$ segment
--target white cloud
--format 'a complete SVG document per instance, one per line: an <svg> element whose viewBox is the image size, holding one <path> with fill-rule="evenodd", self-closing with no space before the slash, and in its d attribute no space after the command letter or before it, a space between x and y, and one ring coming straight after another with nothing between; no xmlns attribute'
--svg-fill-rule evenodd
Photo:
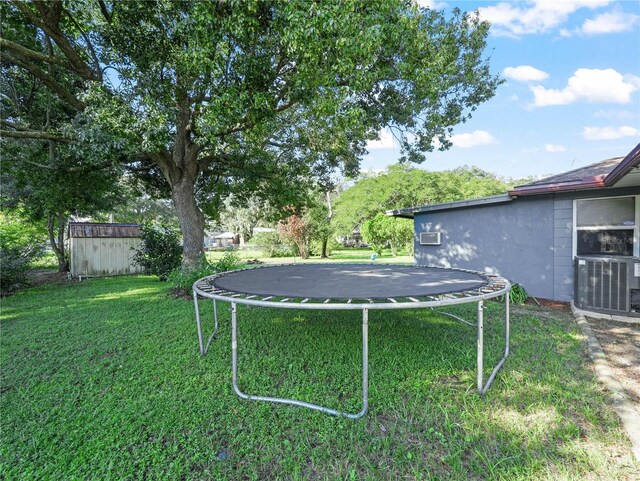
<svg viewBox="0 0 640 481"><path fill-rule="evenodd" d="M379 132L379 139L377 140L369 141L366 146L367 150L384 149L388 149L396 147L396 142L393 136L389 130L384 129Z"/></svg>
<svg viewBox="0 0 640 481"><path fill-rule="evenodd" d="M618 33L632 30L634 26L640 22L640 16L623 12L620 9L599 15L593 19L587 19L583 24L579 32L589 35L593 35L613 33Z"/></svg>
<svg viewBox="0 0 640 481"><path fill-rule="evenodd" d="M532 86L531 90L534 95L534 106L538 107L554 105L564 105L574 103L578 101L585 101L593 103L629 103L631 99L631 94L638 89L638 77L630 75L624 76L612 69L583 69L577 70L567 83L566 87L560 90L556 89L547 89L542 86Z"/></svg>
<svg viewBox="0 0 640 481"><path fill-rule="evenodd" d="M626 137L635 137L640 135L640 131L633 127L628 126L614 127L608 126L606 127L585 127L583 131L583 137L587 140L611 140Z"/></svg>
<svg viewBox="0 0 640 481"><path fill-rule="evenodd" d="M546 152L555 153L562 152L566 151L566 150L565 146L561 145L547 144L545 144L545 150Z"/></svg>
<svg viewBox="0 0 640 481"><path fill-rule="evenodd" d="M496 139L488 132L481 130L476 130L470 133L465 133L453 135L450 139L453 145L457 147L464 148L468 148L480 145L487 145L495 143Z"/></svg>
<svg viewBox="0 0 640 481"><path fill-rule="evenodd" d="M492 34L516 37L527 34L544 33L563 24L572 13L581 8L597 8L609 4L612 0L536 0L521 3L503 2L491 6L478 8L481 18L492 23Z"/></svg>
<svg viewBox="0 0 640 481"><path fill-rule="evenodd" d="M540 81L547 79L549 75L543 71L527 65L524 65L516 67L508 67L503 70L503 74L508 78L519 81L523 82Z"/></svg>

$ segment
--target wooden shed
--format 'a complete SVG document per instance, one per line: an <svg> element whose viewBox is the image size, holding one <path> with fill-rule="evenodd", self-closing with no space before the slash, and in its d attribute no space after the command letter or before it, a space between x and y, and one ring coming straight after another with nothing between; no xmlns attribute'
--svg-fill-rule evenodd
<svg viewBox="0 0 640 481"><path fill-rule="evenodd" d="M72 222L69 226L70 271L73 277L100 276L119 275L141 273L142 268L133 264L131 260L135 249L139 248L141 231L138 224L90 223Z"/></svg>

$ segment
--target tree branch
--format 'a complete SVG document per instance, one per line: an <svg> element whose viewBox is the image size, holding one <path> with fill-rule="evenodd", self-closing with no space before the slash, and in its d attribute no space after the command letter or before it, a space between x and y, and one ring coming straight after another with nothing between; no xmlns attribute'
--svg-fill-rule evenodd
<svg viewBox="0 0 640 481"><path fill-rule="evenodd" d="M246 116L237 123L237 124L230 128L224 131L214 134L217 137L223 137L230 134L235 133L246 130L254 126L256 122L248 122L248 117ZM275 109L275 112L279 113L288 109L296 105L299 102L292 100L283 104L279 107Z"/></svg>
<svg viewBox="0 0 640 481"><path fill-rule="evenodd" d="M63 58L47 55L24 47L9 40L0 37L0 47L10 50L19 57L37 61L41 61L49 63L53 63L67 68L71 68L69 62Z"/></svg>
<svg viewBox="0 0 640 481"><path fill-rule="evenodd" d="M100 10L103 16L108 23L110 23L112 18L112 14L108 9L106 5L103 0L98 0L98 5L99 3Z"/></svg>
<svg viewBox="0 0 640 481"><path fill-rule="evenodd" d="M0 125L1 125L20 131L29 131L30 129L26 127L17 124L6 120L0 120Z"/></svg>
<svg viewBox="0 0 640 481"><path fill-rule="evenodd" d="M35 26L39 28L50 36L68 60L72 70L85 80L98 80L96 73L92 70L75 50L73 45L67 39L59 28L60 10L62 6L62 2L52 2L52 7L48 8L46 3L42 2L34 2L35 7L38 9L39 14L33 11L28 4L20 0L12 0L12 4Z"/></svg>
<svg viewBox="0 0 640 481"><path fill-rule="evenodd" d="M40 80L70 106L76 110L80 111L84 109L85 105L80 100L75 97L54 79L52 78L45 72L36 66L14 56L10 52L5 52L5 58L12 63L23 68Z"/></svg>
<svg viewBox="0 0 640 481"><path fill-rule="evenodd" d="M76 27L84 39L90 54L95 66L93 70L93 74L97 76L99 81L102 81L102 70L100 67L100 62L98 58L94 48L89 38L82 28L82 27L70 13L65 10L62 10Z"/></svg>
<svg viewBox="0 0 640 481"><path fill-rule="evenodd" d="M125 165L139 161L139 159L125 161L119 160L109 160L98 164L87 166L82 166L68 167L43 164L23 157L18 161L40 168L52 171L56 170L71 173L88 173L97 171L120 165ZM7 132L2 132L3 134Z"/></svg>
<svg viewBox="0 0 640 481"><path fill-rule="evenodd" d="M38 131L34 131L22 128L19 130L0 130L0 137L6 137L19 139L42 140L49 140L62 143L69 144L74 142L74 140L53 133ZM2 124L8 124L10 123L2 121Z"/></svg>

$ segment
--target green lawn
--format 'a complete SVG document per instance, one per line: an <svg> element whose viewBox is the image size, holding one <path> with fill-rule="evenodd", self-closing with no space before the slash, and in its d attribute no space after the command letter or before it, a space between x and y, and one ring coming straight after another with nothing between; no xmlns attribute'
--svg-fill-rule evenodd
<svg viewBox="0 0 640 481"><path fill-rule="evenodd" d="M628 443L617 419L585 363L584 341L569 315L521 307L513 316L512 355L485 398L475 392L475 330L429 311L370 311L370 413L358 422L300 408L241 400L232 392L230 330L226 308L220 334L205 358L198 355L192 302L167 297L167 286L147 276L97 279L33 288L1 300L0 479L104 480L149 479L258 479L345 480L358 479L473 479L533 480L634 479ZM358 410L360 397L360 313L255 309L239 306L240 384L246 392L299 398L341 409ZM486 321L487 367L500 357L502 305L489 302ZM474 305L456 308L457 313L473 318Z"/></svg>
<svg viewBox="0 0 640 481"><path fill-rule="evenodd" d="M304 260L299 257L284 257L266 258L262 256L262 252L258 250L247 249L237 250L238 255L243 259L252 259L257 258L265 263L272 264L306 263L311 262L315 263L326 262L371 262L371 256L374 252L369 248L344 248L334 250L328 258L322 259L318 256L312 256L308 259ZM376 258L375 263L400 263L405 264L414 262L414 257L405 251L400 251L397 256L393 256L390 249L385 249L382 256ZM207 258L212 262L219 260L224 254L225 251L220 250L207 252Z"/></svg>

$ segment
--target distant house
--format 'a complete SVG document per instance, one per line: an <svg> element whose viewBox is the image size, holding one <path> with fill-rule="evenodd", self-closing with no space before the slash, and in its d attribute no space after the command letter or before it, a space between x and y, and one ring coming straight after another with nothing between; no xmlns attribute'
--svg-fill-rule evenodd
<svg viewBox="0 0 640 481"><path fill-rule="evenodd" d="M224 232L214 237L214 243L215 241L214 247L230 247L238 243L236 242L238 235L232 232Z"/></svg>
<svg viewBox="0 0 640 481"><path fill-rule="evenodd" d="M141 242L140 236L142 232L137 224L92 223L80 222L71 222L69 226L70 271L73 277L104 276L142 273L142 268L132 263L131 258Z"/></svg>
<svg viewBox="0 0 640 481"><path fill-rule="evenodd" d="M447 266L498 273L522 285L532 296L563 301L574 301L581 308L619 313L640 313L640 144L625 157L614 158L518 187L504 195L388 211L389 215L414 219L415 237L415 259L418 264Z"/></svg>

